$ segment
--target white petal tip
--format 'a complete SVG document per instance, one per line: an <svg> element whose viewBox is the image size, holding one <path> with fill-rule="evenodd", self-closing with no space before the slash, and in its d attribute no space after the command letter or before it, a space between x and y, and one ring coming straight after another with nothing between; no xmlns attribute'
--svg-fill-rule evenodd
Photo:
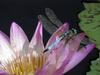
<svg viewBox="0 0 100 75"><path fill-rule="evenodd" d="M14 29L15 28L19 25L18 24L14 22L12 22L11 27L12 28Z"/></svg>

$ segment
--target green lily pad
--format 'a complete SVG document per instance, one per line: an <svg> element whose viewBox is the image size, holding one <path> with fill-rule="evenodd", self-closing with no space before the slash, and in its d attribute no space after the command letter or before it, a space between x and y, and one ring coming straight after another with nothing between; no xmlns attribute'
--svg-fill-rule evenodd
<svg viewBox="0 0 100 75"><path fill-rule="evenodd" d="M96 44L96 46L100 51L100 3L84 3L85 9L85 10L80 13L79 12L80 23L81 24L79 24L81 29L85 32L91 41ZM99 58L97 60L93 61L92 60L91 71L86 74L89 75L100 75L100 52L99 54Z"/></svg>
<svg viewBox="0 0 100 75"><path fill-rule="evenodd" d="M95 43L97 48L100 49L100 3L84 3L85 9L85 10L80 13L79 16L80 20L80 24L79 24L81 29L85 32L93 43Z"/></svg>

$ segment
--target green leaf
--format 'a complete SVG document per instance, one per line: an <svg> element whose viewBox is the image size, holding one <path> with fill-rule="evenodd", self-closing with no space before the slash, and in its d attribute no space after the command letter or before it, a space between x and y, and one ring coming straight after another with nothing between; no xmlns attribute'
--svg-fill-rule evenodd
<svg viewBox="0 0 100 75"><path fill-rule="evenodd" d="M91 71L87 73L87 75L100 75L100 56L99 56L99 58L96 60L95 61L92 61L92 65L91 65ZM99 54L100 55L100 54Z"/></svg>
<svg viewBox="0 0 100 75"><path fill-rule="evenodd" d="M86 33L92 42L96 44L96 46L100 51L100 3L84 3L85 9L85 10L80 13L79 12L80 23L81 24L79 24L81 29ZM89 75L100 75L100 52L99 54L99 58L97 60L93 61L92 60L91 71L86 74Z"/></svg>
<svg viewBox="0 0 100 75"><path fill-rule="evenodd" d="M79 23L81 29L87 34L91 41L95 43L97 48L100 49L100 3L86 3L84 4L86 9L79 14L80 21L80 25Z"/></svg>

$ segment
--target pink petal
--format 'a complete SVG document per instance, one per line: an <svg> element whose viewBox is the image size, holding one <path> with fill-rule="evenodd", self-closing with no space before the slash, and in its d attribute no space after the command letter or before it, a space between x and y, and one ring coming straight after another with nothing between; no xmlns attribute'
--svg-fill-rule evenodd
<svg viewBox="0 0 100 75"><path fill-rule="evenodd" d="M81 33L77 35L72 37L68 43L69 47L69 50L72 51L77 51L80 45L80 42L85 38L85 34L83 33Z"/></svg>
<svg viewBox="0 0 100 75"><path fill-rule="evenodd" d="M0 36L5 42L10 44L10 40L8 36L4 33L1 31L0 32Z"/></svg>
<svg viewBox="0 0 100 75"><path fill-rule="evenodd" d="M13 48L15 52L19 52L23 50L24 45L27 43L29 43L28 39L22 28L14 22L13 21L10 31L10 37L11 45Z"/></svg>
<svg viewBox="0 0 100 75"><path fill-rule="evenodd" d="M39 70L33 75L46 75L46 70Z"/></svg>
<svg viewBox="0 0 100 75"><path fill-rule="evenodd" d="M45 64L56 64L56 53L53 51L48 57ZM52 62L51 60L52 58ZM46 67L47 67L47 66L46 65Z"/></svg>
<svg viewBox="0 0 100 75"><path fill-rule="evenodd" d="M44 48L43 42L42 29L42 24L39 20L38 25L36 29L35 33L30 43L29 47L33 50L34 50L38 53L41 54L39 53L43 52Z"/></svg>
<svg viewBox="0 0 100 75"><path fill-rule="evenodd" d="M47 60L42 69L42 70L37 71L35 75L52 75L56 70L56 56L55 52L52 52L52 55L49 55ZM52 59L52 60L51 61L51 59Z"/></svg>
<svg viewBox="0 0 100 75"><path fill-rule="evenodd" d="M7 72L1 71L0 70L0 75L10 75L6 73Z"/></svg>
<svg viewBox="0 0 100 75"><path fill-rule="evenodd" d="M9 42L9 38L6 36L8 35L6 35L2 32L0 30L0 62L3 63L4 63L8 60L12 60L12 55L14 54L11 47Z"/></svg>
<svg viewBox="0 0 100 75"><path fill-rule="evenodd" d="M46 48L54 42L57 38L58 37L60 37L63 33L69 29L69 27L68 23L64 23L63 26L62 25L59 29L58 28L56 32L54 32L54 33L49 40L46 46Z"/></svg>
<svg viewBox="0 0 100 75"><path fill-rule="evenodd" d="M77 52L75 53L68 64L66 64L66 70L65 68L64 73L69 71L70 70L82 61L91 51L94 47L94 44L90 44L88 45Z"/></svg>
<svg viewBox="0 0 100 75"><path fill-rule="evenodd" d="M52 75L54 71L55 73L56 69L56 61L57 63L56 59L56 55L54 51L53 50L52 54L49 55L47 60L44 66L44 68L47 72L48 75ZM52 59L52 60L51 61L51 59Z"/></svg>
<svg viewBox="0 0 100 75"><path fill-rule="evenodd" d="M62 67L61 67L55 71L52 75L63 75L63 72L65 68L63 65Z"/></svg>
<svg viewBox="0 0 100 75"><path fill-rule="evenodd" d="M77 50L78 50L81 40L83 40L85 35L84 33L81 33L77 35L73 37L72 36L72 40L71 38L67 43L66 42L63 50L59 50L63 52L60 52L60 56L57 62L57 68L59 68L63 63L66 58L67 63L68 63L70 59ZM66 41L66 40L65 39L65 41Z"/></svg>
<svg viewBox="0 0 100 75"><path fill-rule="evenodd" d="M56 59L58 64L58 62L59 56L60 58L65 48L65 40L64 40L62 41L53 49L56 54ZM67 53L66 52L66 54L67 54Z"/></svg>

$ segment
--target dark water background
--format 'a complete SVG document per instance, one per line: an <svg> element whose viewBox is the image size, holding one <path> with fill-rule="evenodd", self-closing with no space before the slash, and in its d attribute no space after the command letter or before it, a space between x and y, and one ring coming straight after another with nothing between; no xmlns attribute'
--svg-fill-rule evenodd
<svg viewBox="0 0 100 75"><path fill-rule="evenodd" d="M38 17L36 17L40 14L45 14L44 10L45 8L49 8L53 9L56 14L61 21L64 22L68 22L71 26L72 27L73 27L79 30L80 32L79 26L78 28L79 19L77 15L77 14L83 10L84 10L83 1L81 0L0 0L0 30L1 30L7 34L9 37L10 27L12 22L15 21L17 23L23 28L29 39L30 40L34 32L38 21ZM82 62L70 71L64 75L86 75L86 72L90 70L90 64L91 66L90 60L94 60L95 59L98 57L98 50L96 49L94 49ZM44 42L45 44L51 35L44 30ZM90 3L90 1L94 2L96 0L88 0ZM87 0L83 0L85 1Z"/></svg>

